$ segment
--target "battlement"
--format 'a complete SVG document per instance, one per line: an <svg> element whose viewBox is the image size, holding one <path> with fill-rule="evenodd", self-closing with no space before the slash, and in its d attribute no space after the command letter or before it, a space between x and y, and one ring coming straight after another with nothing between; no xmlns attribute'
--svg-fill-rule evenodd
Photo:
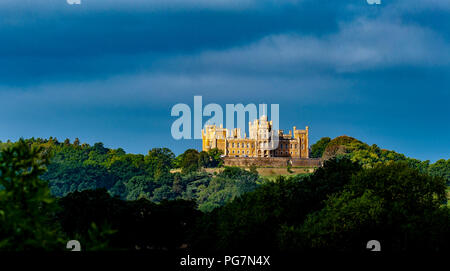
<svg viewBox="0 0 450 271"><path fill-rule="evenodd" d="M307 125L305 130L297 130L295 126L286 135L283 130L272 130L273 122L268 120L265 115L249 123L249 137L246 133L242 136L242 132L238 127L231 130L213 125L206 125L202 132L202 147L203 151L207 151L213 148L221 149L226 157L278 157L301 158L309 158L309 141L308 137L309 129Z"/></svg>

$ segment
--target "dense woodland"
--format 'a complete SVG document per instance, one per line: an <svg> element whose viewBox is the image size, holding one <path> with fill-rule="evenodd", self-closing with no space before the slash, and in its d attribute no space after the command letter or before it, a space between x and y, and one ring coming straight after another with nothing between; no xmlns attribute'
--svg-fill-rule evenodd
<svg viewBox="0 0 450 271"><path fill-rule="evenodd" d="M376 239L382 241L384 250L392 251L423 250L449 250L450 230L450 213L447 201L447 194L450 177L450 160L440 160L435 163L413 159L392 151L383 150L375 145L370 146L353 138L343 136L335 139L323 138L311 147L311 155L326 160L323 167L318 169L312 174L287 177L280 176L273 182L259 176L255 168L247 170L228 166L219 173L213 174L205 172L204 168L222 166L220 151L200 152L191 149L176 157L168 148L151 149L146 155L125 153L122 149L106 149L102 143L82 144L77 140L60 142L56 139L31 139L0 143L0 250L27 250L31 249L64 250L66 240L79 239L85 250L195 250L200 251L257 250L263 248L276 251L323 250L364 251L367 240Z"/></svg>

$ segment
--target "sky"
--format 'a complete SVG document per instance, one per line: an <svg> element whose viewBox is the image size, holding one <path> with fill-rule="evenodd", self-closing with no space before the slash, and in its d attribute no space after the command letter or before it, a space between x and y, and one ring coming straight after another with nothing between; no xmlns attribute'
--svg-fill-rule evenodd
<svg viewBox="0 0 450 271"><path fill-rule="evenodd" d="M53 136L62 141L66 138L92 144L99 141L111 148L123 148L126 152L146 154L150 148L166 147L178 154L189 148L201 149L201 140L174 140L171 134L171 125L177 118L171 116L171 108L179 102L193 107L194 95L203 96L203 103L232 104L280 104L280 128L286 131L295 126L299 129L309 126L311 144L323 137L350 136L385 149L394 150L414 158L433 161L450 158L450 0L382 0L381 5L368 5L366 0L118 0L82 0L80 5L70 5L64 0L0 0L0 141L37 137L46 138Z"/></svg>

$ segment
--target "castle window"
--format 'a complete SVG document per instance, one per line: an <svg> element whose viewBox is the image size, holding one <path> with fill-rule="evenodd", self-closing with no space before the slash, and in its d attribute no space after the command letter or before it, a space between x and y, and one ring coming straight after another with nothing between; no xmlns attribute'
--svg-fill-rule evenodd
<svg viewBox="0 0 450 271"><path fill-rule="evenodd" d="M240 152L238 149L237 153L239 154Z"/></svg>
<svg viewBox="0 0 450 271"><path fill-rule="evenodd" d="M290 148L292 148L292 144L290 144Z"/></svg>
<svg viewBox="0 0 450 271"><path fill-rule="evenodd" d="M234 148L235 147L235 143L232 143L232 147Z"/></svg>
<svg viewBox="0 0 450 271"><path fill-rule="evenodd" d="M237 142L237 148L241 147L240 146L239 142L238 144Z"/></svg>
<svg viewBox="0 0 450 271"><path fill-rule="evenodd" d="M295 144L295 148L297 148L297 144Z"/></svg>
<svg viewBox="0 0 450 271"><path fill-rule="evenodd" d="M234 154L235 152L233 149L232 153Z"/></svg>

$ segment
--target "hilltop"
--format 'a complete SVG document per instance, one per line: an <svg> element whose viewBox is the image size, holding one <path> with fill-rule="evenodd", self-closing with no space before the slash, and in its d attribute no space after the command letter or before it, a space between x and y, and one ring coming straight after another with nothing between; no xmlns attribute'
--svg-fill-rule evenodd
<svg viewBox="0 0 450 271"><path fill-rule="evenodd" d="M217 174L203 172L204 167L220 167L220 160L216 160L216 152L201 153L192 149L177 157L167 148L154 148L145 155L126 154L122 149L107 149L100 142L93 145L66 142L62 143L53 138L48 140L34 139L0 144L0 250L28 250L33 249L64 250L64 240L77 238L86 250L147 250L216 251L257 251L262 248L280 252L321 250L346 251L365 251L367 240L380 240L384 251L449 251L450 213L446 192L448 180L422 173L406 160L363 163L351 160L360 150L369 151L366 146L343 152L327 160L312 174L286 177L280 176L273 181L263 181L253 167L248 171L237 167L226 167ZM339 149L360 143L348 138L335 140ZM171 173L171 168L182 167L180 172ZM378 148L372 148L373 153L379 152ZM55 193L66 193L56 198Z"/></svg>
<svg viewBox="0 0 450 271"><path fill-rule="evenodd" d="M164 148L152 148L146 155L126 153L122 148L115 149L107 148L102 143L82 144L77 138L73 143L68 139L60 143L56 138L42 139L32 139L25 140L30 145L43 147L47 152L52 154L52 158L47 170L41 177L49 183L52 194L58 197L62 197L72 192L92 189L105 188L111 195L126 200L135 200L141 198L145 198L157 203L166 200L180 199L195 200L201 210L209 211L230 201L268 181L274 181L280 174L285 176L308 173L310 169L296 168L255 168L223 168L219 150L213 149L208 152L201 152L191 149L176 157L170 149ZM370 146L364 142L348 136L341 136L333 139L323 138L311 146L312 154L325 160L335 157L339 158L346 157L367 169L391 161L405 161L410 167L433 176L440 176L445 178L449 184L450 176L450 160L440 160L433 164L428 161L420 161L392 151L380 149L377 145ZM0 143L0 150L13 143Z"/></svg>

